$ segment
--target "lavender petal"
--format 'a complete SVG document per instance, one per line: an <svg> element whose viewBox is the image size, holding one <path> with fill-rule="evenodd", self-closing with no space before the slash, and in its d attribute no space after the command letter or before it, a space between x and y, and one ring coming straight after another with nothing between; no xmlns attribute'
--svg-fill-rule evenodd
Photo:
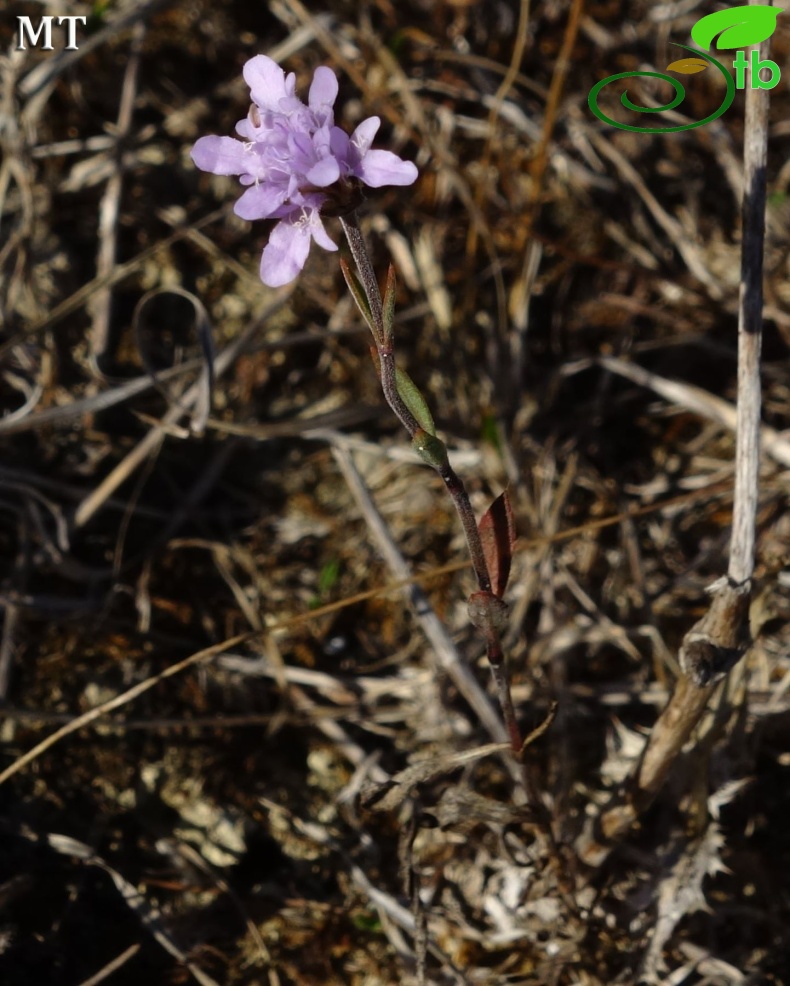
<svg viewBox="0 0 790 986"><path fill-rule="evenodd" d="M289 283L296 278L303 268L309 252L311 240L310 227L305 224L296 224L285 218L275 227L263 252L260 270L261 281L269 287L278 287Z"/></svg>
<svg viewBox="0 0 790 986"><path fill-rule="evenodd" d="M381 150L368 150L355 170L355 174L366 184L371 187L381 187L387 185L411 185L418 176L418 170L412 162L404 161L392 152Z"/></svg>
<svg viewBox="0 0 790 986"><path fill-rule="evenodd" d="M242 142L230 137L221 137L212 135L199 138L190 152L193 161L199 169L219 175L237 175L249 172L251 156Z"/></svg>

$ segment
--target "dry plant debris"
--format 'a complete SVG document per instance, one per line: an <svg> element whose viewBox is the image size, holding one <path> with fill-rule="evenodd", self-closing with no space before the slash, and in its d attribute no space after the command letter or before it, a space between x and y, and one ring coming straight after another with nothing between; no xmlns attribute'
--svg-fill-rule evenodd
<svg viewBox="0 0 790 986"><path fill-rule="evenodd" d="M587 110L590 87L610 73L669 64L668 51L714 3L406 0L244 3L168 0L40 5L13 1L0 12L0 603L0 806L0 980L7 986L110 983L336 984L784 984L790 982L790 662L788 548L790 81L772 91L768 131L762 430L749 652L707 700L701 720L648 810L604 852L590 850L589 831L632 772L681 672L676 659L686 632L705 617L708 587L726 572L733 504L744 97L709 127L663 137L604 128ZM480 645L464 610L473 583L456 514L383 404L365 333L334 256L314 250L295 288L268 290L257 275L267 229L233 216L234 181L197 172L188 153L200 135L230 132L248 104L240 66L262 52L296 73L301 89L322 64L341 78L336 117L348 129L377 114L387 146L421 170L414 187L385 189L359 214L377 272L396 265L398 360L426 397L478 518L507 485L519 533L506 596L511 612L503 638L521 731L537 733L523 756L551 823L523 801ZM88 17L78 51L15 50L16 18L43 12ZM784 66L790 53L790 24L780 16L771 56ZM684 114L705 116L715 95L702 84Z"/></svg>

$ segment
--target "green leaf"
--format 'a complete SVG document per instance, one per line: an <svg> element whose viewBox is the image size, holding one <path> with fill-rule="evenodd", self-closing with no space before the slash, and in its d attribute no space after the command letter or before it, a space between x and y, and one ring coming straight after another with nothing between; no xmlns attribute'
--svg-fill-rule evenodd
<svg viewBox="0 0 790 986"><path fill-rule="evenodd" d="M744 6L727 8L705 16L694 25L691 32L692 39L702 48L709 51L716 36L720 35L716 45L717 49L736 49L758 44L770 37L775 29L778 14L782 12L782 8L764 5Z"/></svg>
<svg viewBox="0 0 790 986"><path fill-rule="evenodd" d="M341 268L345 281L355 301L360 312L363 316L377 342L380 342L378 333L367 298L361 284L355 274L351 269L345 259L341 258L340 263Z"/></svg>
<svg viewBox="0 0 790 986"><path fill-rule="evenodd" d="M371 911L369 912L359 912L351 915L351 922L357 930L370 933L380 933L384 930L380 919L377 913Z"/></svg>
<svg viewBox="0 0 790 986"><path fill-rule="evenodd" d="M412 439L412 446L417 453L425 462L436 470L440 470L449 465L446 447L443 442L434 435L431 435L419 428Z"/></svg>
<svg viewBox="0 0 790 986"><path fill-rule="evenodd" d="M388 270L386 286L383 301L383 318L382 316L384 344L391 345L393 340L394 330L395 290L396 286L395 271L394 266L390 264Z"/></svg>
<svg viewBox="0 0 790 986"><path fill-rule="evenodd" d="M340 570L340 563L338 559L333 559L324 566L319 574L318 583L318 591L322 596L328 593L336 584Z"/></svg>
<svg viewBox="0 0 790 986"><path fill-rule="evenodd" d="M486 442L492 446L501 456L502 452L502 438L497 420L494 414L489 412L483 416L481 428L481 441Z"/></svg>
<svg viewBox="0 0 790 986"><path fill-rule="evenodd" d="M401 398L420 426L429 436L435 436L436 428L430 411L421 393L406 372L396 367L396 387Z"/></svg>

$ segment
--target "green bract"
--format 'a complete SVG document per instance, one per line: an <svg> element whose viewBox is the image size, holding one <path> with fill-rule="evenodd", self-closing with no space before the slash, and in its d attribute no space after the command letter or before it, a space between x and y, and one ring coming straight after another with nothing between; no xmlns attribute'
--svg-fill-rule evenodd
<svg viewBox="0 0 790 986"><path fill-rule="evenodd" d="M422 429L430 436L435 436L436 431L434 422L430 411L421 393L406 372L396 367L396 387L401 398Z"/></svg>
<svg viewBox="0 0 790 986"><path fill-rule="evenodd" d="M434 435L430 435L420 428L415 434L412 440L412 446L422 460L435 469L440 470L449 464L446 447L443 442Z"/></svg>

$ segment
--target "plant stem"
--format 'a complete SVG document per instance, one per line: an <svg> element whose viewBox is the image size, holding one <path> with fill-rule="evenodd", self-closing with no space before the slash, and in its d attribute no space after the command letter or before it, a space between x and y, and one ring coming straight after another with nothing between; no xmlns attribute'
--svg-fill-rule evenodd
<svg viewBox="0 0 790 986"><path fill-rule="evenodd" d="M479 589L486 592L491 592L491 581L476 519L465 487L461 479L448 463L438 471L454 504L462 524Z"/></svg>
<svg viewBox="0 0 790 986"><path fill-rule="evenodd" d="M384 306L374 269L354 211L341 220L369 307L383 393L387 402L413 440L425 432L403 399L398 389L391 326L384 326ZM493 595L491 578L479 529L465 486L448 461L441 445L443 462L438 457L430 463L442 479L455 507L462 525L480 593L488 598L488 604L498 602ZM523 740L514 709L499 632L489 619L480 627L486 639L487 654L513 754L523 763ZM535 805L539 799L536 788L524 766L525 786L528 799Z"/></svg>
<svg viewBox="0 0 790 986"><path fill-rule="evenodd" d="M404 402L397 388L395 360L393 347L386 342L383 321L383 305L377 279L359 226L357 214L353 212L340 219L368 301L377 333L375 339L379 360L382 388L386 401L406 429L412 439L422 428ZM477 523L463 482L450 465L446 463L436 469L445 484L461 521L480 591L491 592L491 583Z"/></svg>
<svg viewBox="0 0 790 986"><path fill-rule="evenodd" d="M352 211L349 215L340 218L365 293L376 330L374 338L379 358L381 383L385 399L412 438L421 427L399 394L396 380L394 352L392 346L385 339L382 298L375 273L358 221L357 213Z"/></svg>
<svg viewBox="0 0 790 986"><path fill-rule="evenodd" d="M736 466L732 533L728 574L735 583L741 585L750 580L753 572L758 485L761 394L760 367L763 292L762 287L766 192L766 172L769 99L766 91L749 87L746 92L744 166L744 194L742 206L742 246L738 333L738 380ZM760 57L769 55L767 41L760 51Z"/></svg>
<svg viewBox="0 0 790 986"><path fill-rule="evenodd" d="M366 295L369 303L374 322L380 329L383 323L383 305L378 283L359 224L356 212L352 212L344 217L339 218L344 231Z"/></svg>
<svg viewBox="0 0 790 986"><path fill-rule="evenodd" d="M496 634L490 634L487 641L487 655L495 685L499 702L502 710L508 735L513 751L520 758L522 753L523 739L517 720L505 666L504 656L499 639Z"/></svg>

